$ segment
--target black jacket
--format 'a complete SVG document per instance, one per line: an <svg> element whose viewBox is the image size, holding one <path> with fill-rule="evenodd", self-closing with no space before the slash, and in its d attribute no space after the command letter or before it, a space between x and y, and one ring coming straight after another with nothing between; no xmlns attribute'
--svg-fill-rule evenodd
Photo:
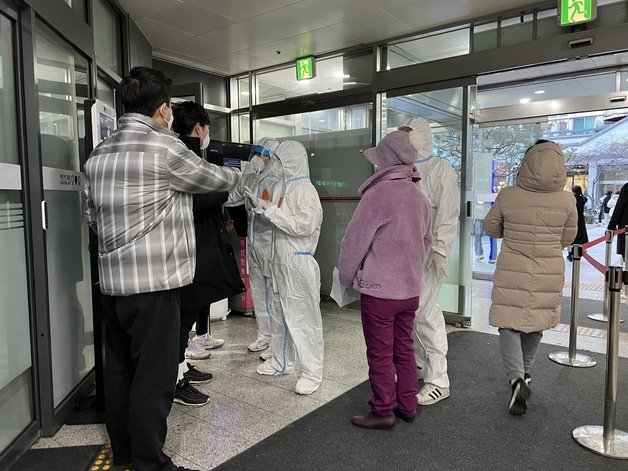
<svg viewBox="0 0 628 471"><path fill-rule="evenodd" d="M210 304L233 295L243 292L245 288L239 273L239 269L227 233L224 221L222 205L227 201L228 192L193 194L193 208L196 243L196 270L193 284L181 289L181 306L182 310L200 309ZM192 137L179 136L190 150L201 156L200 139Z"/></svg>
<svg viewBox="0 0 628 471"><path fill-rule="evenodd" d="M586 226L584 212L584 208L587 201L587 198L581 195L574 195L576 199L576 205L578 217L578 230L575 240L574 238L573 244L583 244L589 241Z"/></svg>
<svg viewBox="0 0 628 471"><path fill-rule="evenodd" d="M614 208L613 213L608 225L607 229L612 230L621 229L628 225L628 182L621 189L618 199ZM617 238L617 253L624 256L625 244L625 238L624 234L620 234Z"/></svg>

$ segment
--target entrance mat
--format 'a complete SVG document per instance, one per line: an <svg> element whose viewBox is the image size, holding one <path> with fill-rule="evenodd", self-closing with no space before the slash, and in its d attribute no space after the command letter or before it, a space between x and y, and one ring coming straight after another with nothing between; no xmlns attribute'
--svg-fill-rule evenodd
<svg viewBox="0 0 628 471"><path fill-rule="evenodd" d="M588 318L587 315L595 313L601 313L603 308L603 302L599 300L584 299L580 298L578 306L578 326L581 327L604 330L608 330L608 326L607 322L600 322ZM571 298L567 297L562 297L561 302L561 318L560 323L570 325L570 320ZM621 302L620 313L620 318L624 320L620 325L620 332L628 332L628 304Z"/></svg>
<svg viewBox="0 0 628 471"><path fill-rule="evenodd" d="M103 468L92 469L92 463L100 456L102 447L101 445L92 445L88 446L80 446L51 448L31 449L26 452L15 465L11 471L91 471L89 470L97 471Z"/></svg>
<svg viewBox="0 0 628 471"><path fill-rule="evenodd" d="M215 468L220 471L259 469L264 470L402 470L472 470L542 470L563 471L584 470L627 471L626 461L601 457L579 446L572 438L572 429L584 425L603 425L603 416L605 363L604 356L593 354L599 362L597 367L586 369L570 368L553 363L546 356L557 347L542 344L532 373L532 394L527 415L511 416L507 410L511 389L506 379L499 349L499 338L493 335L469 331L458 331L449 334L449 373L451 381L451 397L431 406L420 407L415 422L408 424L399 420L393 431L363 430L350 425L350 416L368 412L369 384L365 382ZM616 424L618 429L628 432L628 361L621 358Z"/></svg>

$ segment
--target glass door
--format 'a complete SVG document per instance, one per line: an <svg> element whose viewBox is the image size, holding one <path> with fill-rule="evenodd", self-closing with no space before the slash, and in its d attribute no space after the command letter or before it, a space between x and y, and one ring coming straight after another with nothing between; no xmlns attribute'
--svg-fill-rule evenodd
<svg viewBox="0 0 628 471"><path fill-rule="evenodd" d="M33 384L30 324L25 226L23 175L19 144L19 131L17 125L18 107L16 101L16 82L14 58L15 47L14 22L0 13L0 120L2 124L0 128L0 210L0 456L28 426L34 420L33 403Z"/></svg>
<svg viewBox="0 0 628 471"><path fill-rule="evenodd" d="M382 106L381 135L391 132L406 124L414 117L422 117L429 122L433 136L433 153L430 159L441 159L453 168L457 177L458 193L446 196L456 199L462 208L462 190L465 186L466 161L463 157L466 149L466 110L467 92L465 86L447 89L399 95L389 92L387 97L382 97ZM458 228L451 251L448 257L448 267L449 275L445 280L441 288L438 301L443 310L447 323L470 325L471 290L467 288L470 282L470 275L465 254L467 250L465 224L465 217L459 217ZM432 200L432 204L438 206L439 202Z"/></svg>
<svg viewBox="0 0 628 471"><path fill-rule="evenodd" d="M81 171L85 157L85 136L83 102L88 98L89 70L87 61L42 23L38 21L36 35L36 75L38 91L40 142L44 196L47 208L46 251L52 367L53 405L55 410L94 367L93 327L88 229L82 218L81 192L83 179Z"/></svg>

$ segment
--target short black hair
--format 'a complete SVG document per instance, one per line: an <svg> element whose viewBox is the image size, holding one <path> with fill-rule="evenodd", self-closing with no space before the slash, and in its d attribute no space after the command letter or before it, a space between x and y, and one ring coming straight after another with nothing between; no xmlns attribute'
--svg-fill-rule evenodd
<svg viewBox="0 0 628 471"><path fill-rule="evenodd" d="M172 81L166 77L162 71L152 69L147 67L139 66L132 69L127 77L124 78L120 86L120 93L125 112L139 113L150 117L154 116L157 109L164 103L170 104L171 95L170 90Z"/></svg>
<svg viewBox="0 0 628 471"><path fill-rule="evenodd" d="M188 136L192 131L197 122L202 126L211 125L209 115L203 106L195 102L189 101L185 101L176 105L173 109L174 122L172 128L178 134Z"/></svg>
<svg viewBox="0 0 628 471"><path fill-rule="evenodd" d="M555 144L555 142L548 140L542 139L538 139L533 145L529 147L525 150L524 155L528 153L534 146L545 143L551 143Z"/></svg>

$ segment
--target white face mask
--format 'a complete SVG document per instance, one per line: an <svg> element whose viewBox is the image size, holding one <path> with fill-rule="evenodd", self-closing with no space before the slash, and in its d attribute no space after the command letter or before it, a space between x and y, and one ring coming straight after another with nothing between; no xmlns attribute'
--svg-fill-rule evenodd
<svg viewBox="0 0 628 471"><path fill-rule="evenodd" d="M210 139L209 132L208 132L200 146L201 150L207 149L208 148L210 143Z"/></svg>

